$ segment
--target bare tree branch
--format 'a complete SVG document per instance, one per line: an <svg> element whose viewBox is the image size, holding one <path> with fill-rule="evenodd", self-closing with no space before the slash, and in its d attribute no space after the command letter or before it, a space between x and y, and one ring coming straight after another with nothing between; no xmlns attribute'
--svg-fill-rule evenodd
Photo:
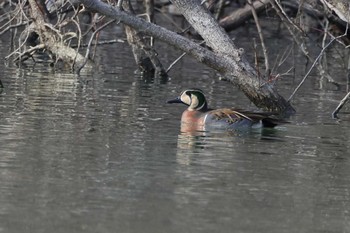
<svg viewBox="0 0 350 233"><path fill-rule="evenodd" d="M145 34L159 39L185 52L201 62L213 68L221 73L225 76L235 85L239 87L254 104L267 110L283 112L295 112L289 103L274 90L273 86L267 84L261 87L256 70L248 63L243 50L236 47L231 39L207 10L195 0L171 0L197 32L202 36L206 43L213 51L211 51L173 32L122 11L117 8L96 0L79 0L84 4L86 8L96 11L108 17L119 20L124 23Z"/></svg>

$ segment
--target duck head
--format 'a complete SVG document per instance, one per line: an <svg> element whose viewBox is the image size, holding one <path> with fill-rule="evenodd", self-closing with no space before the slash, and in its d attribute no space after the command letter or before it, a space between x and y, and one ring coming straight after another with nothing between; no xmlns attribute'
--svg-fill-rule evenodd
<svg viewBox="0 0 350 233"><path fill-rule="evenodd" d="M190 88L192 89L188 89L181 92L180 96L174 99L167 101L167 103L182 103L188 106L188 110L191 111L204 111L208 109L206 100L204 94L202 90L195 88Z"/></svg>

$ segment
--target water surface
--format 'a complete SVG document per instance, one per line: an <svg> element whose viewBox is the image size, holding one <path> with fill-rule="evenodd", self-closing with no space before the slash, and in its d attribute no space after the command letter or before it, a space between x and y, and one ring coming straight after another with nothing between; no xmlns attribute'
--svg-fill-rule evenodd
<svg viewBox="0 0 350 233"><path fill-rule="evenodd" d="M321 87L315 77L306 82L293 103L298 112L290 119L290 123L271 130L241 134L200 132L191 135L180 132L180 115L186 106L166 105L165 100L175 97L183 88L196 87L204 90L212 107L237 107L254 108L242 93L216 78L214 73L189 59L180 62L168 81L142 79L134 73L133 57L125 55L118 65L102 67L94 74L78 76L58 71L47 71L46 67L5 68L2 79L5 88L0 97L0 232L219 232L289 232L350 232L350 164L349 159L350 117L346 107L338 120L334 120L329 116L345 92L329 86ZM301 76L296 79L282 79L279 83L280 92L287 97ZM106 57L101 56L100 63L106 62ZM125 48L121 53L128 54L129 50ZM111 60L119 58L110 56Z"/></svg>

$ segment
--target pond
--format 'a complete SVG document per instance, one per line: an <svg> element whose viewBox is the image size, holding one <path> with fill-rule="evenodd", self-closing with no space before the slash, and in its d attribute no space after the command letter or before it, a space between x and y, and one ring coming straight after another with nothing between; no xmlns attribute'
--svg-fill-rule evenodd
<svg viewBox="0 0 350 233"><path fill-rule="evenodd" d="M63 72L48 70L44 64L19 68L2 66L2 81L5 87L0 96L0 232L223 232L264 232L268 233L297 232L350 232L350 162L349 157L350 125L348 107L344 109L338 120L331 119L331 113L346 92L343 88L338 90L329 85L321 87L316 77L310 77L292 102L298 112L287 123L272 130L242 134L234 134L225 132L188 134L180 133L180 118L185 106L167 105L166 100L177 96L181 90L190 87L202 88L206 93L211 107L228 107L233 106L255 109L241 92L216 77L214 72L190 59L182 60L172 72L169 80L145 80L134 73L135 66L128 47L122 44L118 48L118 54L100 55L96 73L78 76ZM289 77L278 82L281 94L288 98L304 74L298 74L295 79ZM177 55L167 54L165 60L171 62ZM345 84L346 79L339 76L338 81Z"/></svg>

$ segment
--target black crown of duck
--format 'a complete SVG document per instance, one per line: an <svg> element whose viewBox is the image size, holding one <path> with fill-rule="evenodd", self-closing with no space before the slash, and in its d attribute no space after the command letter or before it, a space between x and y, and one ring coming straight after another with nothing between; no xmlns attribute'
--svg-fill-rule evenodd
<svg viewBox="0 0 350 233"><path fill-rule="evenodd" d="M189 107L183 112L181 120L183 126L184 124L191 127L195 130L204 131L213 128L220 128L233 129L257 127L273 127L283 122L285 122L273 116L273 113L255 112L237 109L228 108L214 109L209 108L204 94L202 90L195 88L191 88L181 92L180 96L172 100L166 101L169 103L181 103L186 105Z"/></svg>

